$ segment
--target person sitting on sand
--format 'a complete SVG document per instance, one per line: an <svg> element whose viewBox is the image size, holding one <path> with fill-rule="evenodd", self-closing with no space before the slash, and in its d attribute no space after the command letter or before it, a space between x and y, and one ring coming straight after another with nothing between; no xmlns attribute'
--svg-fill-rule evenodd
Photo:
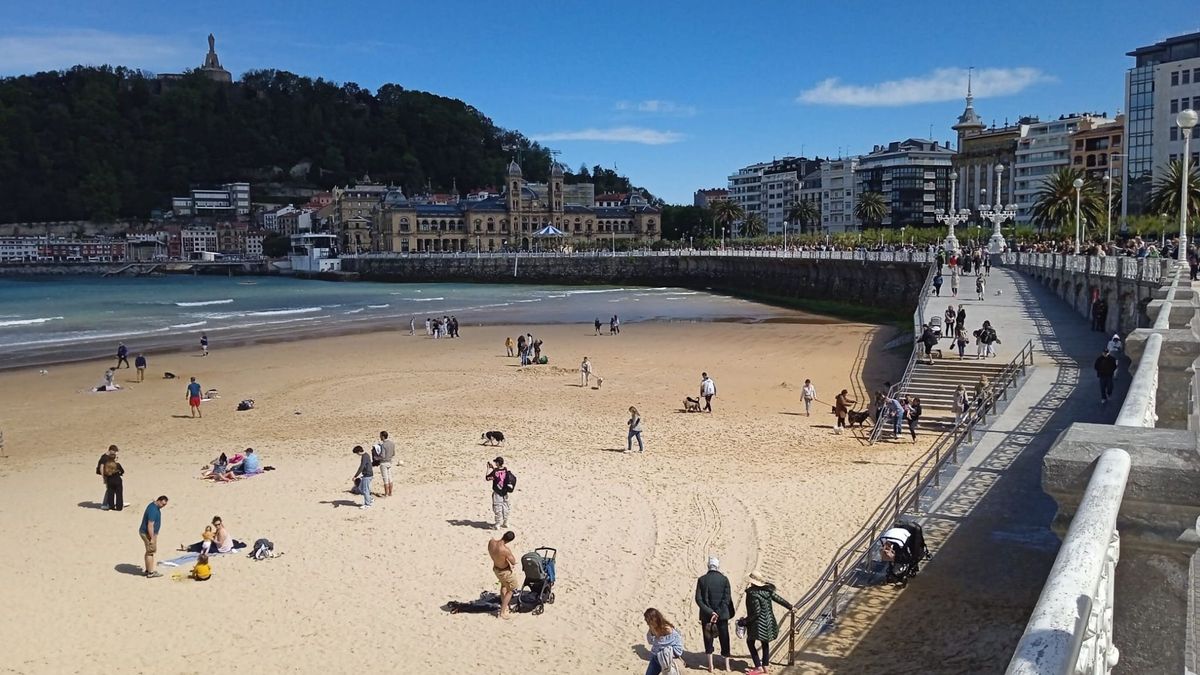
<svg viewBox="0 0 1200 675"><path fill-rule="evenodd" d="M260 457L253 448L246 448L245 455L241 463L231 468L234 473L240 475L249 476L262 473L263 469L261 464Z"/></svg>
<svg viewBox="0 0 1200 675"><path fill-rule="evenodd" d="M648 627L646 638L647 642L650 646L650 660L645 671L646 675L659 675L666 672L682 672L683 665L677 660L682 656L684 649L682 637L678 629L663 617L660 611L654 608L648 608L644 613L644 619Z"/></svg>
<svg viewBox="0 0 1200 675"><path fill-rule="evenodd" d="M209 537L205 537L202 541L187 547L181 547L181 549L190 552L215 553L229 553L236 549L245 548L245 544L234 539L225 526L220 516L213 516L211 527L206 527L205 534L212 538L209 544Z"/></svg>
<svg viewBox="0 0 1200 675"><path fill-rule="evenodd" d="M207 554L201 553L198 557L195 565L189 573L189 578L199 581L208 581L211 577L211 568Z"/></svg>
<svg viewBox="0 0 1200 675"><path fill-rule="evenodd" d="M209 466L202 469L202 479L210 479L218 481L236 480L236 476L229 469L229 459L223 451L218 457L211 462Z"/></svg>
<svg viewBox="0 0 1200 675"><path fill-rule="evenodd" d="M215 532L212 525L207 525L203 531L201 541L191 545L187 545L181 544L178 550L182 552L189 552L207 554L212 548Z"/></svg>

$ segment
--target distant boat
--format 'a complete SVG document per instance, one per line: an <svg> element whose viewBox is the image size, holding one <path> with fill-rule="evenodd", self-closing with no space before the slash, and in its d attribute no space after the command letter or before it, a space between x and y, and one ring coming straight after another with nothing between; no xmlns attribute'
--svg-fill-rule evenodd
<svg viewBox="0 0 1200 675"><path fill-rule="evenodd" d="M240 284L238 285L257 285L257 281L240 281L236 283Z"/></svg>

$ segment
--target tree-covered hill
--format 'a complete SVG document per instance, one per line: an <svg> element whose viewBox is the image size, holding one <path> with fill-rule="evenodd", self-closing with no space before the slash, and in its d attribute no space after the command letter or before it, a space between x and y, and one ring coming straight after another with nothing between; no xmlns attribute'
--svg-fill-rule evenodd
<svg viewBox="0 0 1200 675"><path fill-rule="evenodd" d="M190 186L236 181L277 182L320 188L346 184L368 172L373 180L398 184L410 193L429 184L435 190L448 190L455 180L460 189L502 184L503 171L511 156L520 155L527 180L544 180L549 170L549 151L516 132L498 127L482 113L464 102L389 84L372 93L350 82L342 85L275 70L251 71L231 86L216 83L195 72L167 83L129 69L76 67L69 70L0 79L0 222L145 217L154 208L169 208L170 196L185 194ZM296 166L308 168L299 175L289 173Z"/></svg>

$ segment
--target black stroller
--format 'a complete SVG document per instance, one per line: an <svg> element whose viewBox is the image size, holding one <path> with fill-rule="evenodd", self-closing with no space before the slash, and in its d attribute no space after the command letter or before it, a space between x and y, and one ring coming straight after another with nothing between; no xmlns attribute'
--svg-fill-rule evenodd
<svg viewBox="0 0 1200 675"><path fill-rule="evenodd" d="M922 528L914 522L902 521L895 524L880 537L881 557L888 565L885 583L906 584L909 579L919 573L921 561L932 558L925 543Z"/></svg>
<svg viewBox="0 0 1200 675"><path fill-rule="evenodd" d="M556 549L547 547L540 547L522 556L521 563L525 579L521 591L528 589L529 593L517 593L519 603L523 605L533 604L532 613L536 615L543 613L545 604L553 604L555 600L554 587L556 576Z"/></svg>

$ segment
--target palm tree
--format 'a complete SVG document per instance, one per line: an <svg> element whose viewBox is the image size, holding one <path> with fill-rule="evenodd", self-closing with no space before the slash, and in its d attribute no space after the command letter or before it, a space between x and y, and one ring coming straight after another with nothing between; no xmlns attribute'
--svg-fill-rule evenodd
<svg viewBox="0 0 1200 675"><path fill-rule="evenodd" d="M1154 182L1149 201L1150 212L1164 214L1175 222L1179 221L1181 183L1183 175L1181 161L1177 160L1160 169L1158 178ZM1194 168L1189 167L1188 190L1188 220L1194 220L1200 213L1200 176Z"/></svg>
<svg viewBox="0 0 1200 675"><path fill-rule="evenodd" d="M1092 223L1103 223L1106 210L1105 195L1097 179L1086 176L1081 170L1064 167L1047 177L1036 194L1033 210L1033 219L1040 231L1044 228L1064 228L1073 227L1076 211L1076 190L1073 183L1077 179L1083 179L1083 186L1079 189L1080 211L1083 219Z"/></svg>
<svg viewBox="0 0 1200 675"><path fill-rule="evenodd" d="M765 233L765 225L761 217L756 213L752 213L744 219L742 224L741 233L743 237L752 238L762 237Z"/></svg>
<svg viewBox="0 0 1200 675"><path fill-rule="evenodd" d="M887 214L889 206L883 195L876 192L864 192L859 197L854 209L854 215L865 225L879 225Z"/></svg>
<svg viewBox="0 0 1200 675"><path fill-rule="evenodd" d="M813 202L809 201L796 201L789 209L786 215L787 222L793 225L798 224L800 227L800 232L803 233L808 229L809 225L820 220L820 213Z"/></svg>
<svg viewBox="0 0 1200 675"><path fill-rule="evenodd" d="M728 199L714 202L712 205L712 214L714 226L713 238L716 237L715 227L720 226L728 230L732 233L732 224L737 221L742 219L744 215L744 211L740 205Z"/></svg>

